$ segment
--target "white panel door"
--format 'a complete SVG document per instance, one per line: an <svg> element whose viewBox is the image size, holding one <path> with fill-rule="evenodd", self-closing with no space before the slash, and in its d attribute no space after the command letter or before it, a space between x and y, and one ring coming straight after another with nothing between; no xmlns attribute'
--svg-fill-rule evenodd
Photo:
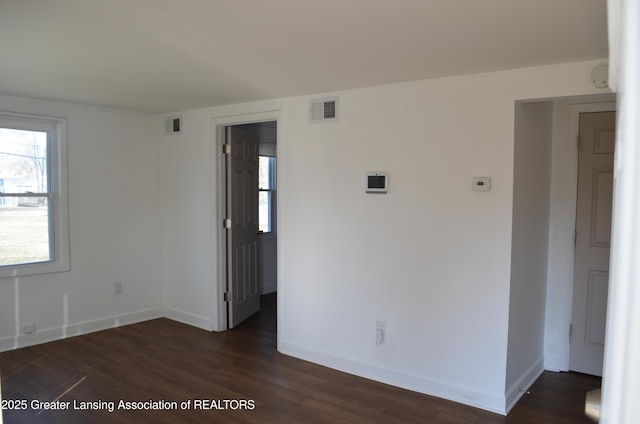
<svg viewBox="0 0 640 424"><path fill-rule="evenodd" d="M615 112L599 112L580 114L580 133L575 258L572 327L570 355L570 370L601 376L602 371L605 337L608 286L612 209L614 147L615 143Z"/></svg>
<svg viewBox="0 0 640 424"><path fill-rule="evenodd" d="M227 142L230 146L231 151L227 156L227 215L231 220L231 225L227 232L227 261L228 289L231 299L228 303L229 309L229 327L233 328L258 311L260 306L260 301L258 287L258 238L258 156L259 138L257 132L241 125L227 128Z"/></svg>

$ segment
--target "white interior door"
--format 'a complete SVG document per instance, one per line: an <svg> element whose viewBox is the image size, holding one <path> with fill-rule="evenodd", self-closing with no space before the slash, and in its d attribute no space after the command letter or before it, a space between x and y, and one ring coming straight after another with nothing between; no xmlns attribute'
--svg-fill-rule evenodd
<svg viewBox="0 0 640 424"><path fill-rule="evenodd" d="M608 286L612 207L614 149L615 142L615 112L597 112L580 114L580 131L577 208L573 306L570 357L570 370L601 376L604 350Z"/></svg>
<svg viewBox="0 0 640 424"><path fill-rule="evenodd" d="M257 133L243 125L227 127L227 144L231 147L227 155L227 216L230 220L227 231L227 272L228 284L229 328L233 328L258 311L260 306L258 286L258 238L258 158L259 138Z"/></svg>

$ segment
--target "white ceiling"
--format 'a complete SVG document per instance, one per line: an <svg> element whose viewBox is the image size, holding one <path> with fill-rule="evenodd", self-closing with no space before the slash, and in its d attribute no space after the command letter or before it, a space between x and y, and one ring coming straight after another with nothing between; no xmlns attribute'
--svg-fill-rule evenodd
<svg viewBox="0 0 640 424"><path fill-rule="evenodd" d="M166 112L436 77L603 58L607 58L606 0L162 0L0 0L0 94L120 107L151 112Z"/></svg>

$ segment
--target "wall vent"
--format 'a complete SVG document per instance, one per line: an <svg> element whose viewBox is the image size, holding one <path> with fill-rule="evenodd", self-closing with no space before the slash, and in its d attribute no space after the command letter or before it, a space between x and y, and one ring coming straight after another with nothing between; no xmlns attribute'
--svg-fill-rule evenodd
<svg viewBox="0 0 640 424"><path fill-rule="evenodd" d="M330 98L312 99L310 102L310 122L323 122L338 121L338 97L328 97Z"/></svg>
<svg viewBox="0 0 640 424"><path fill-rule="evenodd" d="M165 134L168 135L174 134L178 134L182 133L182 116L173 116L165 118L164 124Z"/></svg>

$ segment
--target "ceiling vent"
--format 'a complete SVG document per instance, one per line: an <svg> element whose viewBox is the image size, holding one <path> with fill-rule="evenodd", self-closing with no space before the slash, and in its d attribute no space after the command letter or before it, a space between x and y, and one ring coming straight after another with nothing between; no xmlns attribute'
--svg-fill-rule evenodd
<svg viewBox="0 0 640 424"><path fill-rule="evenodd" d="M310 122L323 122L338 121L338 97L328 97L330 98L312 99L310 102Z"/></svg>
<svg viewBox="0 0 640 424"><path fill-rule="evenodd" d="M164 124L165 134L167 135L178 134L182 133L182 116L174 116L165 118Z"/></svg>

